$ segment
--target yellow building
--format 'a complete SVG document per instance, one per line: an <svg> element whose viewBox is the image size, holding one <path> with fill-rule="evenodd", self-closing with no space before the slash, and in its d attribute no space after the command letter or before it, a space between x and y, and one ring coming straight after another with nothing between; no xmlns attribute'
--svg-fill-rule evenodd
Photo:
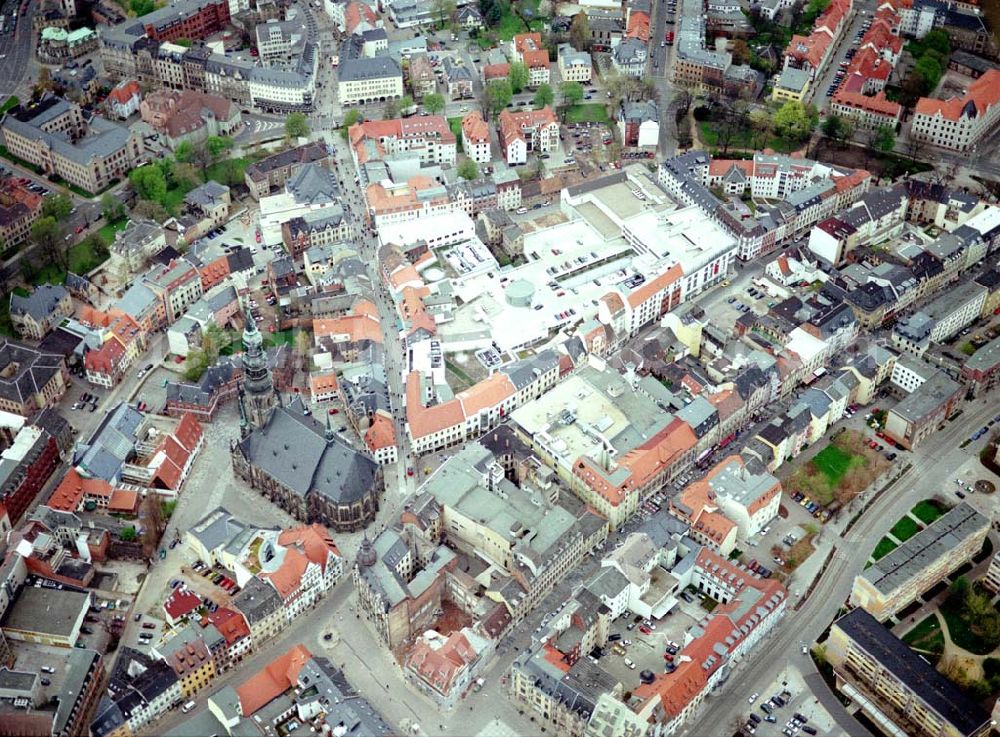
<svg viewBox="0 0 1000 737"><path fill-rule="evenodd" d="M772 94L772 99L777 102L793 101L803 102L810 88L810 76L808 72L794 67L787 67L781 74L774 86Z"/></svg>
<svg viewBox="0 0 1000 737"><path fill-rule="evenodd" d="M181 633L165 645L163 655L168 664L173 668L180 682L182 699L186 700L193 697L199 691L210 684L216 675L215 659L202 638L187 639Z"/></svg>
<svg viewBox="0 0 1000 737"><path fill-rule="evenodd" d="M826 661L833 667L837 689L847 697L887 734L904 734L910 737L983 737L991 731L991 716L955 685L943 676L863 609L855 609L833 623L825 649Z"/></svg>

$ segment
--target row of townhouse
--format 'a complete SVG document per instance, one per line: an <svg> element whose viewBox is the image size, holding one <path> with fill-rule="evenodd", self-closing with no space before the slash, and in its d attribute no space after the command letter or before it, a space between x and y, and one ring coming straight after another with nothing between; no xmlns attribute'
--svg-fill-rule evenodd
<svg viewBox="0 0 1000 737"><path fill-rule="evenodd" d="M852 170L758 153L753 162L727 161L718 165L705 152L689 152L666 160L659 168L658 181L671 197L684 205L697 207L736 241L736 258L748 261L775 250L784 243L805 233L816 223L859 200L869 189L871 177L866 170ZM712 186L733 194L747 191L768 192L766 196L785 199L777 204L762 206L754 213L732 201L724 202L713 193Z"/></svg>
<svg viewBox="0 0 1000 737"><path fill-rule="evenodd" d="M312 525L279 530L256 529L219 507L209 513L185 533L185 543L199 559L228 570L241 587L229 603L204 617L197 615L203 600L185 587L174 589L163 605L165 617L173 625L172 632L153 642L148 656L126 647L117 661L107 688L90 728L95 737L132 737L164 715L168 710L192 698L277 635L282 629L320 601L345 574L344 560L325 527Z"/></svg>
<svg viewBox="0 0 1000 737"><path fill-rule="evenodd" d="M903 5L893 0L888 0L878 7L847 69L846 77L831 100L831 109L837 114L853 123L858 128L875 129L884 125L895 129L902 118L902 106L885 98L885 87L902 51L901 21L896 5Z"/></svg>
<svg viewBox="0 0 1000 737"><path fill-rule="evenodd" d="M216 53L204 44L185 46L151 34L139 24L124 24L120 26L102 27L100 31L100 56L107 74L114 80L135 79L142 84L178 90L194 90L229 99L240 105L251 105L270 112L310 111L314 108L319 56L318 48L309 40L297 43L291 58L279 64L265 64L254 57L238 53Z"/></svg>
<svg viewBox="0 0 1000 737"><path fill-rule="evenodd" d="M517 361L501 368L490 376L446 401L439 401L435 392L435 385L418 371L411 371L406 378L406 427L413 452L420 455L441 450L467 441L497 426L517 408L540 396L555 386L559 378L559 357L552 351L545 350L533 357Z"/></svg>

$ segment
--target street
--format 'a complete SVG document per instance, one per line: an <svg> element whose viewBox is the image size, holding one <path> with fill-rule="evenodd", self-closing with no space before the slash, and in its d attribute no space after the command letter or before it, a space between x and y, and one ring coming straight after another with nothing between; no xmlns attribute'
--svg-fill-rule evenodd
<svg viewBox="0 0 1000 737"><path fill-rule="evenodd" d="M26 93L21 87L27 79L34 48L34 34L32 30L32 22L36 8L35 0L29 0L27 12L19 16L15 32L0 35L0 103L10 95Z"/></svg>
<svg viewBox="0 0 1000 737"><path fill-rule="evenodd" d="M681 733L685 735L716 734L723 725L729 726L744 709L747 697L776 676L790 657L805 662L810 656L801 654L801 646L816 640L831 622L848 597L855 577L862 569L879 537L919 499L933 495L946 486L958 467L968 459L970 450L958 450L958 444L971 432L982 425L996 413L997 402L981 401L963 406L966 412L927 440L907 457L912 464L909 470L868 508L847 535L837 532L847 524L849 515L845 515L824 527L819 538L820 544L813 556L825 557L831 546L835 551L831 563L820 576L810 596L798 611L789 612L770 638L739 666L724 685L707 701L701 712Z"/></svg>

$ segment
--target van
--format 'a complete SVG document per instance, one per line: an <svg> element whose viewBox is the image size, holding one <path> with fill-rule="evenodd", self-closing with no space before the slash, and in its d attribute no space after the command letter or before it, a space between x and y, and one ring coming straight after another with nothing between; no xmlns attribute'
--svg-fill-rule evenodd
<svg viewBox="0 0 1000 737"><path fill-rule="evenodd" d="M182 708L182 713L186 714L193 710L196 706L196 703L193 701L188 701Z"/></svg>

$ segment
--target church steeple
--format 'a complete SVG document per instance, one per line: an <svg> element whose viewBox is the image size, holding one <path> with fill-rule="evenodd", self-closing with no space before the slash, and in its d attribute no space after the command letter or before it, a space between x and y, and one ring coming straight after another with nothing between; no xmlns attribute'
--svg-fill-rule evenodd
<svg viewBox="0 0 1000 737"><path fill-rule="evenodd" d="M267 355L263 346L263 338L252 316L247 313L243 339L244 352L242 356L243 380L241 395L245 393L245 408L241 402L241 412L246 412L250 423L257 427L266 425L277 403L277 399L268 365Z"/></svg>

